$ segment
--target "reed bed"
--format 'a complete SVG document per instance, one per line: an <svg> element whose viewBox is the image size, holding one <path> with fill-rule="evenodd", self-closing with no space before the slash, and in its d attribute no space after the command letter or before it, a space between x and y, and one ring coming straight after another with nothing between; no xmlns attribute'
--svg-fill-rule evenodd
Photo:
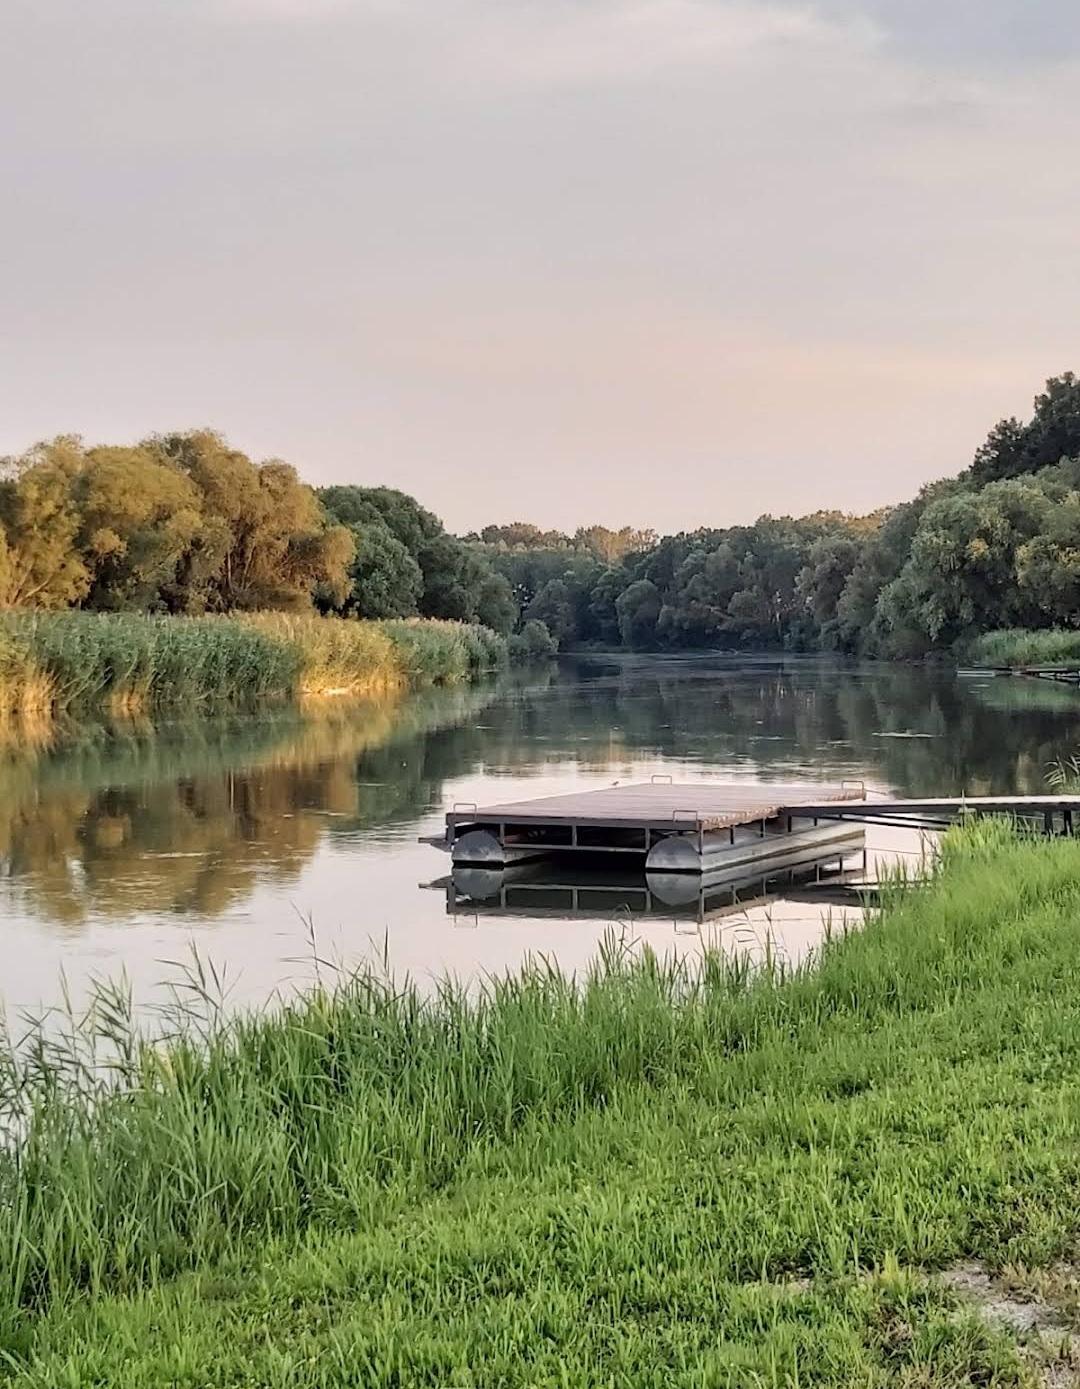
<svg viewBox="0 0 1080 1389"><path fill-rule="evenodd" d="M967 658L977 664L996 666L1020 666L1066 664L1080 661L1080 630L1066 629L1037 630L1003 629L984 634L973 641L968 649Z"/></svg>
<svg viewBox="0 0 1080 1389"><path fill-rule="evenodd" d="M1026 1383L1014 1344L964 1313L924 1272L964 1258L1020 1269L1058 1261L1080 1233L1080 1003L1068 983L1079 965L1080 845L1021 840L1006 827L984 825L950 835L928 886L895 893L864 931L830 939L811 968L753 970L716 952L682 965L612 942L591 972L575 981L542 961L469 993L448 981L431 995L373 969L342 976L261 1014L229 1014L211 973L197 970L151 1036L136 1032L124 990L102 990L85 1020L41 1026L4 1062L1 1085L9 1143L0 1172L0 1338L13 1384L648 1384Z"/></svg>
<svg viewBox="0 0 1080 1389"><path fill-rule="evenodd" d="M506 645L494 634L462 624L423 621L387 624L278 614L196 618L10 611L0 614L0 718L7 721L37 713L53 714L98 709L139 712L169 707L248 709L313 693L363 693L462 680L503 663Z"/></svg>
<svg viewBox="0 0 1080 1389"><path fill-rule="evenodd" d="M274 641L301 653L302 665L300 679L302 691L309 694L371 693L394 688L415 688L438 684L454 684L507 665L508 643L492 631L473 624L425 619L374 622L267 612L244 618L244 622Z"/></svg>

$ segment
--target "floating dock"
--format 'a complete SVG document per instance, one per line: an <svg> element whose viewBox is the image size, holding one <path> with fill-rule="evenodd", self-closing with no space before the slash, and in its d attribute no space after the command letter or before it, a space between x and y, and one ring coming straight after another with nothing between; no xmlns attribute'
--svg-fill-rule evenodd
<svg viewBox="0 0 1080 1389"><path fill-rule="evenodd" d="M457 805L446 816L446 841L455 864L493 867L564 855L625 856L642 860L648 872L751 874L844 857L863 850L862 832L840 823L815 824L811 814L796 815L809 800L830 806L865 798L862 784L831 786L685 784L657 781L487 806Z"/></svg>
<svg viewBox="0 0 1080 1389"><path fill-rule="evenodd" d="M782 785L711 783L675 784L665 779L548 797L483 806L458 804L447 814L444 844L457 865L496 867L566 855L621 856L642 862L647 872L745 876L844 858L863 848L861 828L854 836L851 828L869 823L936 830L969 816L1002 815L1030 823L1048 833L1072 834L1080 795L901 798L868 798L862 783Z"/></svg>

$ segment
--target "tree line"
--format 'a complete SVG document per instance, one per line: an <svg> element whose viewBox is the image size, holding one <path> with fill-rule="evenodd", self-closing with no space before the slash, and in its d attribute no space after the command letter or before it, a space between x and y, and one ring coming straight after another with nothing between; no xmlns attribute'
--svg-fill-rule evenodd
<svg viewBox="0 0 1080 1389"><path fill-rule="evenodd" d="M0 606L199 613L265 608L306 609L370 619L418 615L483 623L540 655L558 646L611 645L640 650L700 648L817 650L908 657L953 647L991 629L1080 627L1080 381L1071 371L1048 381L1028 421L999 421L961 475L926 486L914 500L862 517L827 511L800 518L763 516L751 525L701 529L659 539L653 531L586 526L569 535L518 522L456 537L414 499L392 488L347 485L313 489L283 461L254 462L211 431L156 435L133 447L87 447L75 437L61 437L0 464Z"/></svg>
<svg viewBox="0 0 1080 1389"><path fill-rule="evenodd" d="M374 618L418 615L482 623L502 633L511 632L519 615L509 583L475 547L447 533L439 520L406 495L387 488L333 487L319 491L303 483L293 467L278 460L256 463L212 431L156 435L132 447L86 447L77 437L63 436L0 463L0 606L198 614L266 609L311 610Z"/></svg>
<svg viewBox="0 0 1080 1389"><path fill-rule="evenodd" d="M1049 380L1026 423L1011 418L996 424L964 473L925 487L914 500L862 517L827 511L800 518L763 516L751 525L699 530L628 547L615 563L607 563L589 546L562 538L557 546L519 534L516 546L487 543L484 550L509 581L525 620L541 621L561 644L614 644L641 650L699 648L827 651L887 657L915 657L960 646L979 634L1002 628L1080 627L1080 380L1071 372Z"/></svg>

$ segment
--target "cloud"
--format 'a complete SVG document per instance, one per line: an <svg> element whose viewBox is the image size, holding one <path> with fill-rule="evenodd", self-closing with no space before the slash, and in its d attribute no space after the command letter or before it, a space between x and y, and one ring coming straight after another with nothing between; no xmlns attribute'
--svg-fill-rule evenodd
<svg viewBox="0 0 1080 1389"><path fill-rule="evenodd" d="M570 0L549 0L543 4L485 6L484 23L473 24L470 66L511 85L525 83L541 86L619 81L670 75L673 71L717 69L771 56L870 48L876 40L875 28L858 19L824 20L810 8L757 0L596 0L588 5Z"/></svg>

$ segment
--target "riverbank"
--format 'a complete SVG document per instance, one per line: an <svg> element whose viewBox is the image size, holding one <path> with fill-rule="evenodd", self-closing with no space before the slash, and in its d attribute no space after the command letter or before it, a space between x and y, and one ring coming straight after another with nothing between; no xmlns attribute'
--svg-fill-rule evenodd
<svg viewBox="0 0 1080 1389"><path fill-rule="evenodd" d="M2 1070L1 1092L30 1128L23 1160L0 1169L0 1382L13 1385L504 1384L1017 1384L1038 1359L937 1273L968 1264L1069 1305L1067 1269L1080 1228L1080 1001L1070 983L1080 965L1080 844L1016 841L996 825L948 842L943 870L927 888L900 896L861 933L828 944L814 971L752 976L714 956L693 974L615 950L581 989L544 966L495 985L470 1002L449 986L432 1002L363 974L267 1016L229 1019L214 1013L198 980L177 1043L153 1048L130 1039L118 1001L103 999L96 1022L122 1063L122 1093L92 1106L83 1096L100 1073L79 1067L70 1041Z"/></svg>
<svg viewBox="0 0 1080 1389"><path fill-rule="evenodd" d="M963 651L963 659L977 665L1000 667L1016 667L1080 663L1080 631L1073 629L1031 630L1020 629L1006 629L987 633L973 640Z"/></svg>
<svg viewBox="0 0 1080 1389"><path fill-rule="evenodd" d="M484 627L423 619L375 622L268 613L241 616L194 618L8 611L0 614L0 722L10 726L92 711L143 713L161 709L248 709L310 697L365 694L458 682L507 664L507 641Z"/></svg>

